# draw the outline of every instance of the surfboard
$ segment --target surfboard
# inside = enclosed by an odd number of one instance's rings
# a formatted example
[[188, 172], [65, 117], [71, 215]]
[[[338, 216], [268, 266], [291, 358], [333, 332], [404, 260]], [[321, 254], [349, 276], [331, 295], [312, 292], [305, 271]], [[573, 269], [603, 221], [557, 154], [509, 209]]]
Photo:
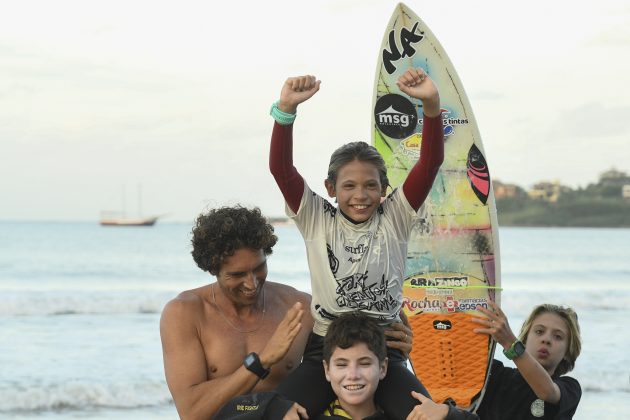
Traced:
[[445, 158], [413, 229], [409, 244], [404, 285], [403, 307], [414, 332], [413, 348], [410, 358], [415, 373], [428, 390], [435, 401], [442, 402], [450, 398], [460, 407], [474, 411], [482, 397], [494, 351], [494, 342], [488, 335], [474, 334], [471, 319], [477, 304], [487, 307], [489, 301], [500, 302], [499, 244], [495, 202], [487, 163], [480, 135], [470, 104], [460, 80], [449, 58], [437, 39], [424, 22], [404, 4], [399, 3], [388, 23], [379, 52], [374, 88], [372, 120], [372, 143], [384, 157], [388, 168], [388, 177], [393, 187], [399, 187], [422, 152], [420, 148], [423, 120], [422, 103], [399, 91], [395, 81], [410, 67], [422, 67], [435, 82], [440, 92], [445, 146]]

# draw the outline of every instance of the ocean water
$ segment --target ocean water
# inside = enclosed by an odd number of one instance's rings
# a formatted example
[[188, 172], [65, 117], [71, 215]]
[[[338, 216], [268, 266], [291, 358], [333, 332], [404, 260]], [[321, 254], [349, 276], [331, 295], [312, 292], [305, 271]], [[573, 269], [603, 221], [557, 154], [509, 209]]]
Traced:
[[[197, 268], [190, 255], [190, 224], [160, 223], [151, 228], [104, 228], [92, 223], [0, 222], [0, 419], [176, 419], [177, 415], [164, 379], [159, 331], [159, 317], [163, 305], [180, 291], [209, 283], [213, 278]], [[573, 306], [579, 314], [583, 338], [583, 351], [572, 374], [582, 385], [583, 397], [575, 419], [616, 419], [626, 417], [630, 407], [630, 339], [626, 323], [630, 316], [630, 229], [562, 229], [502, 228], [500, 232], [503, 287], [502, 305], [516, 331], [533, 306], [543, 302], [560, 303]], [[280, 239], [269, 261], [269, 280], [290, 284], [304, 291], [310, 291], [305, 253], [299, 233], [292, 225], [275, 228]]]

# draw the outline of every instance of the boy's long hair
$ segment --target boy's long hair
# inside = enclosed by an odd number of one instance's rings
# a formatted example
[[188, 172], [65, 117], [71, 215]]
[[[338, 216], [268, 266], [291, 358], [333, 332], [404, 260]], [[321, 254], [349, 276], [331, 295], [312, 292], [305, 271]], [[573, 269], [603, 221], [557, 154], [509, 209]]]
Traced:
[[345, 165], [356, 160], [363, 162], [370, 163], [375, 166], [378, 171], [381, 187], [385, 188], [390, 185], [387, 175], [387, 169], [383, 158], [376, 148], [364, 142], [351, 142], [344, 145], [335, 150], [331, 156], [328, 171], [327, 180], [335, 187], [339, 169]]
[[522, 326], [519, 339], [525, 344], [527, 341], [527, 337], [532, 327], [534, 320], [540, 315], [546, 313], [556, 314], [564, 320], [567, 326], [568, 332], [568, 343], [566, 353], [554, 372], [554, 376], [559, 376], [569, 372], [574, 368], [576, 360], [581, 352], [581, 337], [577, 314], [572, 308], [551, 304], [542, 304], [535, 307], [527, 319]]

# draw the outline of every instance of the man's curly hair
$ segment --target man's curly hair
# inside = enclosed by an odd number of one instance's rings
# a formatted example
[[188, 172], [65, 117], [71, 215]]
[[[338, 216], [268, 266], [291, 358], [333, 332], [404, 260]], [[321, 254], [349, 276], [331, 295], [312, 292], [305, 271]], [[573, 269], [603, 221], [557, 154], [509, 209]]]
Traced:
[[256, 250], [263, 250], [266, 256], [272, 254], [272, 247], [276, 244], [277, 240], [274, 230], [261, 213], [259, 208], [248, 209], [241, 206], [223, 207], [211, 210], [198, 216], [195, 225], [192, 230], [192, 243], [193, 249], [191, 253], [194, 260], [201, 269], [212, 274], [217, 275], [225, 258], [234, 255], [235, 251], [244, 248], [248, 248]]

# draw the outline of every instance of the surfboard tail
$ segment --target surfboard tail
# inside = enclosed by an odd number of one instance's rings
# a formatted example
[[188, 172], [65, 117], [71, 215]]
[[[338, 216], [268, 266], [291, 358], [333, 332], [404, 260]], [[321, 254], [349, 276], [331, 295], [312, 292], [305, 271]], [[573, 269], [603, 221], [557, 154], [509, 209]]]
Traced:
[[[410, 357], [417, 376], [430, 393], [434, 401], [442, 403], [449, 399], [454, 400], [457, 406], [464, 408], [472, 407], [481, 389], [483, 389], [488, 369], [488, 357], [491, 344], [487, 335], [477, 334], [473, 332], [474, 325], [471, 321], [472, 316], [467, 313], [456, 313], [454, 314], [426, 314], [410, 317], [409, 321], [414, 333], [414, 340], [413, 349]], [[433, 369], [426, 369], [428, 363], [436, 365]]]

